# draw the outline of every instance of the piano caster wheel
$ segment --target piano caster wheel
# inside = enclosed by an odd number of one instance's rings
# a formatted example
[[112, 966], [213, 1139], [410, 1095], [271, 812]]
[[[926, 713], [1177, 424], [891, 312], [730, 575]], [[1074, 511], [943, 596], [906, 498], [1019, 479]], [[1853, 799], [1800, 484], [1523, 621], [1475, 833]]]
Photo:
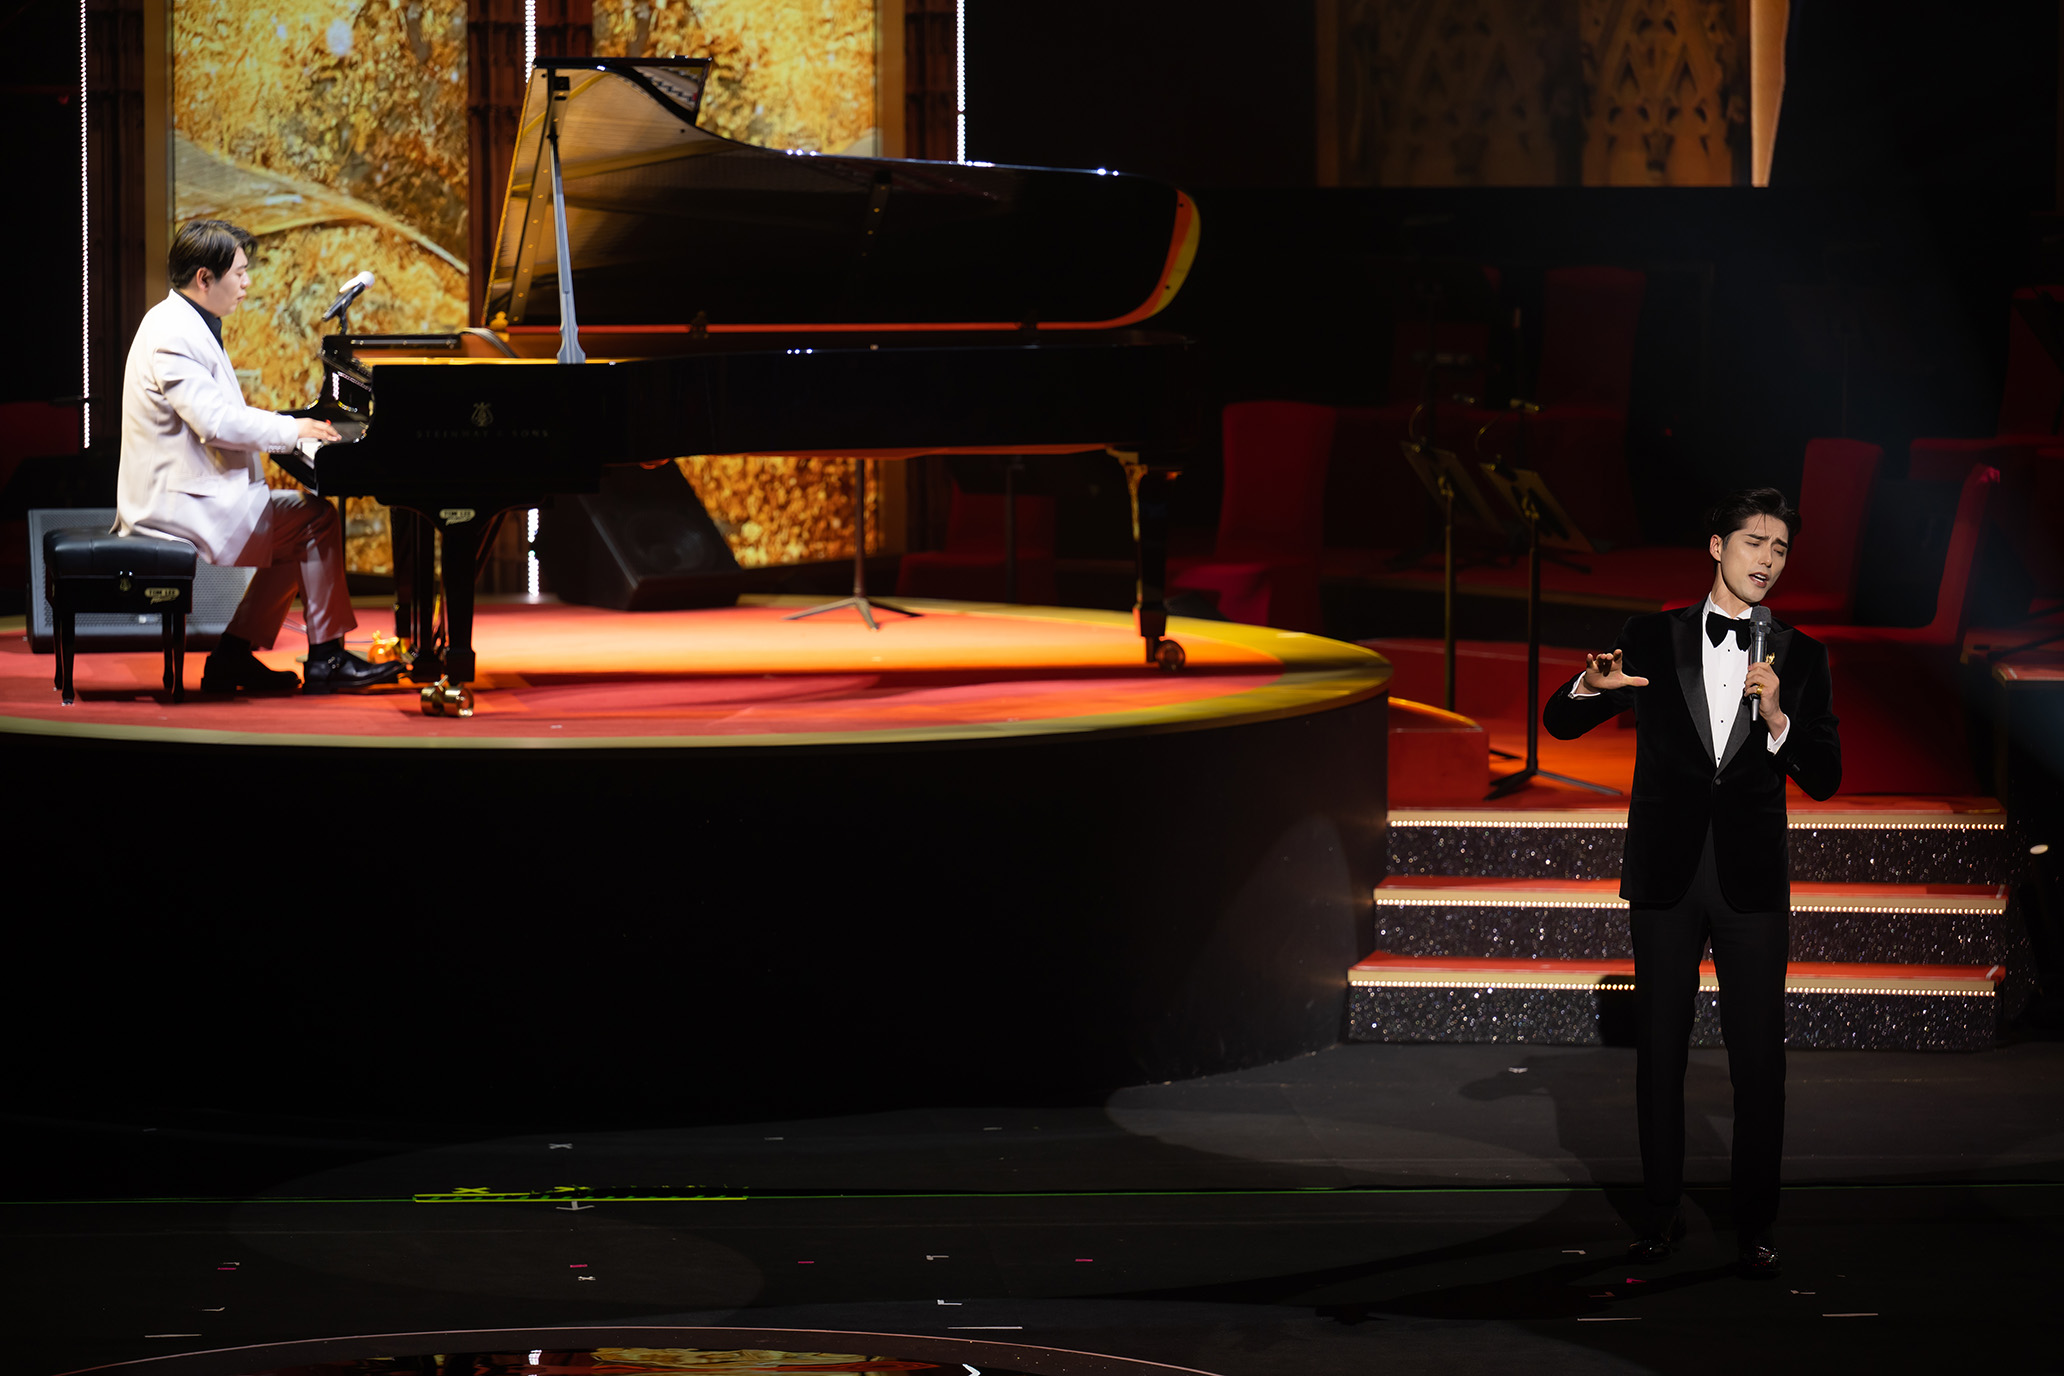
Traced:
[[1186, 655], [1181, 646], [1173, 640], [1162, 640], [1156, 647], [1154, 661], [1157, 667], [1163, 671], [1170, 672], [1182, 669], [1186, 662]]
[[447, 678], [441, 677], [434, 684], [424, 687], [420, 692], [421, 709], [425, 715], [441, 716], [449, 714], [462, 718], [471, 718], [474, 714], [475, 695], [470, 686], [452, 686]]

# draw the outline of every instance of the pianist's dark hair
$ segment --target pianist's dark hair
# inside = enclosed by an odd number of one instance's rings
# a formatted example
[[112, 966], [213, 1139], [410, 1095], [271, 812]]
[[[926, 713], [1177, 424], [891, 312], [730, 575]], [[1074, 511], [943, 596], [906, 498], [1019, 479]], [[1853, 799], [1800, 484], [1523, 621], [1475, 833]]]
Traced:
[[238, 248], [243, 248], [248, 257], [256, 238], [243, 228], [218, 220], [202, 219], [186, 222], [176, 232], [168, 257], [168, 272], [171, 285], [176, 288], [191, 284], [200, 269], [205, 268], [218, 279], [229, 272]]
[[1765, 487], [1741, 490], [1728, 495], [1711, 507], [1706, 514], [1706, 526], [1708, 533], [1725, 541], [1728, 536], [1744, 527], [1760, 514], [1785, 522], [1789, 538], [1795, 539], [1801, 527], [1800, 515], [1779, 489]]

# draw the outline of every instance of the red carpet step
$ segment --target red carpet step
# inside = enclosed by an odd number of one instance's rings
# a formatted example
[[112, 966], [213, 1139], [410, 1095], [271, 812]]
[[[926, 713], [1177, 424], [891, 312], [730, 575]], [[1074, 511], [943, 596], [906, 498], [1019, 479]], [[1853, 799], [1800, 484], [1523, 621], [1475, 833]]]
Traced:
[[1480, 801], [1488, 790], [1490, 774], [1488, 737], [1483, 727], [1470, 718], [1419, 702], [1392, 696], [1389, 707], [1387, 772], [1390, 807], [1464, 805]]

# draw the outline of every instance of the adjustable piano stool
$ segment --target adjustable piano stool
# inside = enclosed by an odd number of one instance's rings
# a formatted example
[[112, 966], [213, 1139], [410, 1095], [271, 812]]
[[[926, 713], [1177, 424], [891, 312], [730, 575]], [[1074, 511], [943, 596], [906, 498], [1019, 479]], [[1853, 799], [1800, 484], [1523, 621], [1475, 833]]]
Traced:
[[44, 589], [53, 612], [56, 658], [55, 685], [67, 706], [74, 702], [73, 659], [77, 646], [75, 618], [81, 614], [156, 614], [161, 617], [165, 688], [174, 702], [182, 701], [186, 619], [193, 607], [193, 586], [197, 561], [195, 547], [181, 540], [115, 535], [94, 527], [45, 530], [43, 538]]

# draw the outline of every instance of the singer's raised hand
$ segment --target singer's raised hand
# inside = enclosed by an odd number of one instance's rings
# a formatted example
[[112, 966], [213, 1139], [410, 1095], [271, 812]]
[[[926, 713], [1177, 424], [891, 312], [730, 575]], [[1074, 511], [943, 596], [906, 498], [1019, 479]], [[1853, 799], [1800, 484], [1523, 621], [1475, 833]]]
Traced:
[[1590, 692], [1603, 692], [1618, 689], [1648, 686], [1649, 680], [1645, 677], [1629, 675], [1624, 672], [1622, 651], [1615, 650], [1609, 653], [1592, 653], [1587, 655], [1587, 668], [1583, 678], [1584, 687]]

